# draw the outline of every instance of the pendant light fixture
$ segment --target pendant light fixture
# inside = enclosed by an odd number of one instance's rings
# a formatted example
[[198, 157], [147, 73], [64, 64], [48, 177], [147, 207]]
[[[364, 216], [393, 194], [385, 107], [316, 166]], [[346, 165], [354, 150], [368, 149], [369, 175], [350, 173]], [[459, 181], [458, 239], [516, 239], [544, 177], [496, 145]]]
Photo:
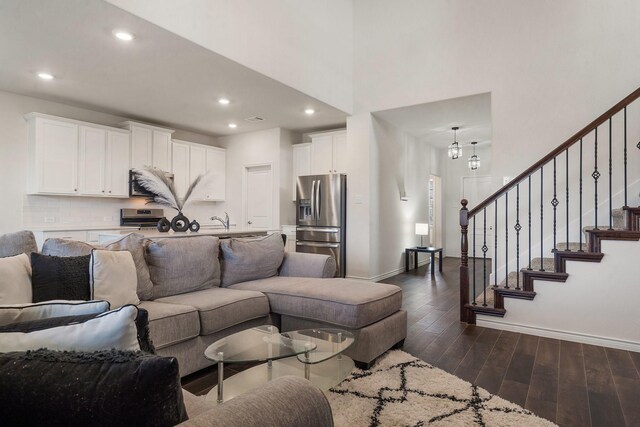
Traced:
[[449, 158], [454, 159], [458, 159], [462, 154], [462, 149], [459, 145], [456, 138], [458, 127], [451, 127], [454, 132], [454, 140], [452, 144], [448, 147], [448, 154]]
[[480, 160], [479, 158], [476, 154], [475, 147], [477, 143], [475, 140], [474, 142], [470, 142], [473, 147], [473, 155], [469, 158], [468, 162], [468, 166], [470, 170], [477, 170], [480, 166]]

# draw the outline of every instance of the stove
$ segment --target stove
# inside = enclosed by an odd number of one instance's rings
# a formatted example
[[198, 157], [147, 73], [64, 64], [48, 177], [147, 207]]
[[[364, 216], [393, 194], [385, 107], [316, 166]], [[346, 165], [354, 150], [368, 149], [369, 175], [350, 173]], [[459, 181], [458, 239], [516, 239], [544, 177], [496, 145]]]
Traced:
[[126, 208], [120, 210], [120, 225], [124, 226], [146, 228], [155, 228], [159, 220], [165, 216], [163, 209], [134, 209]]

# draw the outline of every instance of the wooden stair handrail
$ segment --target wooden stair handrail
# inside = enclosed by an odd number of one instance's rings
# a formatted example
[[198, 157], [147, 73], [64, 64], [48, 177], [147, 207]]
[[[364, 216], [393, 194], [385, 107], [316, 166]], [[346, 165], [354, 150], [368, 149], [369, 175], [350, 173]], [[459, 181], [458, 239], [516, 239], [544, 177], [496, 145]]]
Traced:
[[562, 144], [542, 158], [501, 188], [472, 209], [468, 211], [467, 218], [473, 217], [483, 209], [488, 206], [503, 194], [513, 188], [538, 169], [545, 164], [580, 140], [621, 110], [640, 97], [640, 87], [626, 97], [568, 139]]

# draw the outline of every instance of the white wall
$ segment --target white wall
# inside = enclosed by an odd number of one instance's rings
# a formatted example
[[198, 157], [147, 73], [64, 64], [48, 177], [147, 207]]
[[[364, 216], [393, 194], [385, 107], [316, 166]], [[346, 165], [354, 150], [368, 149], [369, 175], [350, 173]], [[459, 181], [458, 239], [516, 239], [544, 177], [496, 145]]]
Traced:
[[280, 225], [296, 225], [296, 220], [295, 203], [290, 199], [293, 192], [293, 181], [292, 177], [293, 171], [293, 152], [292, 145], [301, 141], [301, 135], [282, 128], [280, 131], [280, 172], [279, 177]]
[[[231, 223], [236, 223], [240, 226], [245, 226], [243, 219], [243, 187], [244, 171], [246, 166], [262, 164], [270, 164], [272, 168], [273, 186], [273, 226], [279, 228], [281, 221], [281, 195], [285, 193], [289, 201], [292, 190], [290, 186], [291, 178], [290, 171], [287, 179], [280, 183], [282, 166], [289, 170], [290, 164], [281, 165], [281, 157], [287, 162], [287, 155], [281, 154], [281, 144], [286, 146], [290, 137], [281, 138], [281, 128], [272, 129], [218, 138], [217, 142], [226, 149], [227, 173], [227, 202], [221, 203], [218, 209], [229, 212]], [[281, 185], [286, 187], [287, 191], [281, 189]], [[288, 154], [289, 160], [292, 154]]]
[[637, 29], [637, 18], [640, 14], [640, 1], [566, 0], [562, 1], [446, 0], [418, 1], [354, 0], [354, 112], [376, 111], [452, 98], [471, 94], [491, 92], [494, 185], [499, 186], [503, 175], [515, 176], [640, 85], [640, 56], [632, 54], [640, 50], [640, 33]]
[[[27, 125], [23, 117], [26, 113], [37, 112], [86, 121], [99, 124], [114, 126], [128, 118], [115, 116], [30, 97], [0, 91], [0, 164], [0, 219], [0, 234], [28, 227], [56, 226], [119, 225], [119, 209], [126, 207], [143, 207], [143, 200], [138, 200], [53, 196], [42, 196], [26, 195], [27, 165]], [[204, 223], [210, 216], [209, 212], [214, 205], [210, 203], [199, 203], [186, 207], [185, 214], [190, 218]], [[173, 136], [179, 139], [212, 145], [216, 145], [214, 137], [176, 130]], [[45, 217], [54, 217], [55, 223], [44, 223]], [[173, 211], [166, 209], [166, 215], [173, 215]]]
[[344, 0], [194, 0], [178, 2], [171, 0], [106, 0], [121, 8], [202, 46], [344, 111], [350, 113], [352, 109], [352, 2]]
[[637, 255], [640, 251], [640, 242], [602, 241], [602, 251], [605, 255], [600, 263], [567, 262], [568, 280], [564, 283], [535, 281], [536, 298], [532, 301], [505, 298], [506, 316], [502, 318], [477, 317], [478, 325], [591, 344], [640, 351], [640, 324], [635, 303], [640, 297], [640, 288], [637, 281], [640, 276], [640, 265], [637, 261]]

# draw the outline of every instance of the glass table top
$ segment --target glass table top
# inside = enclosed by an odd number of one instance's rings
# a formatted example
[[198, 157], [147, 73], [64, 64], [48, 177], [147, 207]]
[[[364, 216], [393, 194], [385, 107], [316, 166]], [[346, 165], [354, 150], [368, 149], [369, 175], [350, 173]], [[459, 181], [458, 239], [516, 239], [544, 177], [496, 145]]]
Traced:
[[297, 356], [299, 361], [303, 363], [314, 364], [322, 362], [331, 358], [343, 352], [353, 344], [355, 340], [353, 334], [345, 330], [324, 328], [308, 329], [282, 333], [282, 335], [296, 341], [300, 341], [309, 343], [315, 346], [315, 350], [307, 354], [299, 353]]
[[266, 325], [242, 331], [216, 341], [205, 350], [205, 357], [215, 362], [234, 363], [239, 363], [269, 361], [285, 358], [312, 351], [316, 349], [316, 343], [309, 339], [298, 339], [297, 337], [279, 333], [278, 328], [274, 326]]

